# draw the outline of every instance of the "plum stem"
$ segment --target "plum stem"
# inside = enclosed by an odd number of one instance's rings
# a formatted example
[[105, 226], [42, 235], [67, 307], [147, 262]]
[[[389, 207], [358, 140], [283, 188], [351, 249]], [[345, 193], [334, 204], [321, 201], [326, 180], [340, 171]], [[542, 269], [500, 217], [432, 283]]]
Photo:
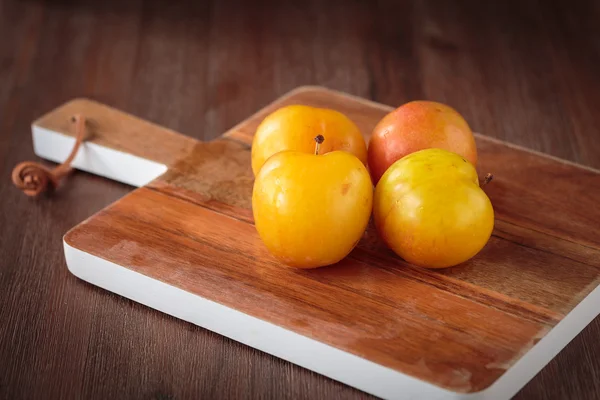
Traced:
[[489, 173], [487, 173], [483, 180], [482, 185], [480, 186], [484, 186], [488, 184], [493, 178], [493, 174]]
[[319, 134], [314, 139], [316, 143], [315, 148], [315, 155], [317, 155], [319, 154], [320, 146], [324, 141], [325, 139], [323, 135]]

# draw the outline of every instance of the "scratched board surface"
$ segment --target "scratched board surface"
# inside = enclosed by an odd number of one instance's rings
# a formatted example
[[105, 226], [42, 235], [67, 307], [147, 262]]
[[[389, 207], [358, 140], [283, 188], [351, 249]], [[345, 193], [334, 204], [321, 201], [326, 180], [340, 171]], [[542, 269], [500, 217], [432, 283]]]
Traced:
[[[458, 392], [474, 392], [487, 388], [542, 338], [600, 283], [600, 237], [593, 234], [600, 225], [600, 210], [594, 200], [600, 197], [600, 173], [478, 135], [479, 173], [493, 172], [495, 179], [485, 188], [494, 206], [497, 219], [492, 237], [480, 254], [461, 266], [439, 271], [424, 270], [405, 263], [382, 245], [371, 225], [355, 250], [338, 265], [303, 272], [283, 267], [267, 253], [253, 226], [251, 207], [253, 177], [250, 165], [250, 144], [256, 128], [264, 116], [282, 105], [299, 104], [333, 108], [346, 114], [357, 124], [367, 139], [376, 122], [390, 111], [389, 107], [320, 88], [308, 87], [289, 93], [214, 141], [203, 143], [86, 100], [77, 100], [36, 122], [39, 126], [68, 133], [66, 116], [85, 108], [92, 121], [103, 121], [92, 142], [166, 164], [170, 168], [164, 175], [113, 204], [69, 232], [64, 239], [73, 247], [200, 296], [438, 386]], [[123, 137], [110, 134], [124, 129], [130, 133]]]

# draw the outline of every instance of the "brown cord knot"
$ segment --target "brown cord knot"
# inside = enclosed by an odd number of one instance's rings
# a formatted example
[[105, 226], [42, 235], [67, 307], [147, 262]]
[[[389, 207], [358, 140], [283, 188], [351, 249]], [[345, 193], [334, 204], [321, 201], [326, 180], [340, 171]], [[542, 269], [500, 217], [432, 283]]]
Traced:
[[28, 196], [35, 197], [48, 190], [56, 189], [62, 178], [72, 172], [70, 165], [74, 158], [83, 140], [85, 132], [85, 118], [80, 115], [75, 115], [72, 120], [75, 124], [76, 138], [76, 142], [70, 154], [64, 162], [52, 170], [38, 163], [29, 161], [20, 163], [12, 170], [12, 180], [16, 187], [22, 190]]
[[35, 197], [49, 189], [48, 187], [49, 183], [53, 188], [57, 186], [58, 182], [52, 173], [52, 171], [40, 164], [33, 162], [26, 161], [19, 164], [13, 169], [12, 176], [12, 180], [16, 187], [20, 189], [28, 196]]

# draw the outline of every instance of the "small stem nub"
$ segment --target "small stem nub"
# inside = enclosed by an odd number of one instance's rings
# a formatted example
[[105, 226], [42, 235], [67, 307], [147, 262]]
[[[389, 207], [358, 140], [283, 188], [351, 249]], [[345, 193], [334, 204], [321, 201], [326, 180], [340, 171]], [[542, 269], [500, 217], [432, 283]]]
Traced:
[[315, 150], [315, 155], [317, 155], [319, 154], [320, 146], [324, 141], [325, 139], [323, 135], [319, 134], [314, 139], [316, 143]]
[[484, 186], [490, 182], [493, 178], [493, 174], [489, 173], [487, 173], [483, 180], [482, 185], [483, 186]]

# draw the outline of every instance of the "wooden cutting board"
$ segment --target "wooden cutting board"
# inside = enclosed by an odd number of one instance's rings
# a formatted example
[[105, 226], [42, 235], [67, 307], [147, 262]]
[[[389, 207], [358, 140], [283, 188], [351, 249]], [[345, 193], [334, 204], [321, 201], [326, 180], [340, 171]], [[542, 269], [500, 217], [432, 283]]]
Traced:
[[77, 226], [64, 236], [65, 257], [70, 271], [83, 280], [383, 398], [412, 399], [505, 399], [511, 397], [600, 312], [600, 176], [599, 172], [478, 135], [479, 173], [493, 172], [495, 180], [485, 188], [496, 210], [496, 227], [489, 242], [481, 253], [460, 267], [436, 271], [420, 269], [403, 262], [380, 242], [371, 225], [356, 249], [339, 265], [306, 271], [284, 268], [266, 251], [253, 226], [251, 204], [253, 177], [250, 165], [250, 145], [256, 127], [268, 113], [283, 105], [298, 104], [332, 108], [347, 114], [367, 137], [378, 120], [390, 111], [390, 107], [322, 88], [302, 87], [282, 97], [215, 140], [203, 143], [89, 100], [76, 99], [47, 114], [33, 124], [34, 145], [37, 155], [55, 161], [63, 161], [75, 141], [69, 132], [70, 117], [77, 112], [89, 118], [89, 138], [74, 161], [74, 167], [140, 187]]

